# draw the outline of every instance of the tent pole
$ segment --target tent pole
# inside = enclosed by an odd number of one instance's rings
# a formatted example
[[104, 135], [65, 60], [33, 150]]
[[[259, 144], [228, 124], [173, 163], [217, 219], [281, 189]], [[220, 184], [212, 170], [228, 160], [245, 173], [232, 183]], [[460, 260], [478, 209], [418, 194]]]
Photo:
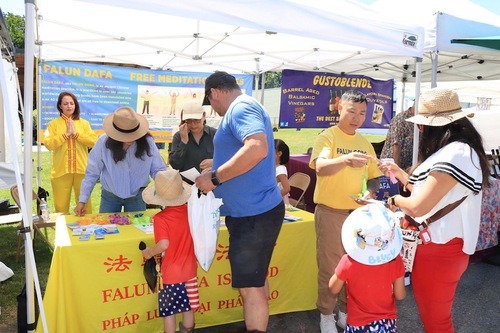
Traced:
[[[256, 68], [255, 71], [256, 74], [254, 76], [254, 84], [255, 88], [254, 89], [255, 93], [255, 97], [258, 101], [259, 84], [258, 86], [259, 82], [260, 62], [260, 58], [254, 58]], [[252, 96], [254, 95], [252, 91]], [[262, 95], [261, 96], [262, 98]]]
[[[25, 65], [24, 88], [24, 186], [24, 192], [26, 208], [29, 218], [31, 231], [33, 230], [32, 217], [33, 205], [32, 194], [32, 135], [33, 121], [32, 117], [33, 103], [33, 67], [34, 69], [33, 56], [34, 52], [32, 52], [34, 43], [34, 23], [35, 19], [34, 8], [34, 4], [29, 0], [25, 0], [25, 9], [26, 13], [25, 26], [26, 31], [25, 38]], [[33, 271], [30, 262], [29, 251], [25, 251], [26, 275], [27, 318], [27, 332], [34, 331], [35, 317]], [[27, 233], [25, 239], [25, 245], [32, 240], [32, 233]]]
[[[36, 83], [37, 87], [36, 92], [37, 117], [37, 132], [36, 130], [37, 143], [37, 187], [42, 187], [41, 176], [42, 169], [41, 164], [41, 143], [42, 139], [40, 134], [41, 132], [41, 85], [42, 80], [41, 77], [42, 72], [41, 67], [41, 63], [39, 59], [41, 58], [41, 54], [39, 53], [39, 58], [36, 59], [37, 63], [37, 78]], [[40, 48], [39, 52], [41, 52]]]
[[[421, 74], [422, 62], [422, 58], [416, 58], [415, 61], [416, 74], [415, 89], [414, 111], [416, 115], [419, 112], [418, 107], [420, 93], [421, 83]], [[413, 152], [413, 165], [417, 164], [418, 156], [418, 147], [419, 135], [418, 126], [414, 123], [414, 129]]]
[[[33, 228], [32, 217], [33, 205], [32, 194], [33, 190], [32, 185], [32, 154], [33, 104], [34, 60], [35, 30], [34, 26], [35, 20], [35, 0], [25, 0], [25, 65], [24, 88], [24, 104], [25, 108], [24, 123], [24, 189], [21, 185], [20, 194], [20, 198], [24, 193], [24, 207], [21, 208], [23, 215], [24, 227], [29, 226], [31, 231]], [[44, 332], [48, 332], [40, 287], [37, 272], [33, 249], [32, 236], [32, 231], [25, 234], [25, 261], [27, 313], [27, 332], [35, 332], [35, 319], [34, 289], [36, 288], [40, 312], [40, 318], [43, 324]], [[19, 175], [18, 185], [21, 182]]]
[[260, 94], [260, 104], [264, 105], [264, 92], [266, 88], [266, 73], [262, 72], [261, 74], [260, 72], [260, 82], [262, 82], [262, 84], [260, 88], [261, 89]]
[[431, 88], [435, 88], [437, 85], [437, 74], [438, 56], [438, 51], [435, 50], [431, 52], [432, 73], [431, 78]]

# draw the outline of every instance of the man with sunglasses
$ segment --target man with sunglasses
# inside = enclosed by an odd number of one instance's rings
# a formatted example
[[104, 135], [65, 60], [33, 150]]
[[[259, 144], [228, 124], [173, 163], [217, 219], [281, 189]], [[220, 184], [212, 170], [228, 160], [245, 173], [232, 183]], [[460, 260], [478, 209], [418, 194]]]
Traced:
[[225, 222], [229, 232], [229, 258], [231, 269], [233, 288], [238, 288], [243, 300], [243, 311], [247, 332], [266, 332], [269, 318], [269, 310], [268, 299], [269, 291], [266, 277], [275, 244], [283, 222], [285, 209], [281, 194], [276, 184], [275, 167], [274, 141], [270, 117], [262, 105], [252, 97], [242, 93], [235, 77], [225, 72], [215, 72], [206, 79], [204, 105], [210, 104], [218, 115], [223, 117], [214, 139], [214, 157], [211, 172], [204, 171], [196, 180], [197, 187], [206, 193], [213, 190], [216, 197], [222, 198], [223, 204], [220, 209], [221, 215], [226, 216]]

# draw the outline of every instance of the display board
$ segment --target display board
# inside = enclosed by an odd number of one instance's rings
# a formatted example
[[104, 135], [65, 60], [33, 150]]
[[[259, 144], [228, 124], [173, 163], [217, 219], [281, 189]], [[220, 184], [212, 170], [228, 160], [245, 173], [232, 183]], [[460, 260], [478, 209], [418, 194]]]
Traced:
[[365, 122], [363, 123], [362, 128], [388, 129], [393, 112], [393, 98], [394, 80], [383, 81], [360, 75], [350, 75], [320, 72], [316, 72], [289, 70], [283, 70], [279, 124], [280, 128], [326, 128], [339, 123], [339, 104], [342, 94], [349, 90], [359, 90], [365, 94], [368, 102]]
[[[57, 61], [53, 62], [43, 62], [41, 66], [41, 110], [41, 129], [46, 129], [49, 121], [59, 116], [59, 112], [56, 105], [58, 96], [62, 91], [70, 91], [77, 96], [80, 106], [80, 116], [89, 121], [93, 130], [102, 130], [102, 122], [105, 117], [121, 106], [129, 106], [147, 118], [151, 129], [162, 129], [178, 126], [183, 104], [192, 101], [202, 103], [204, 96], [204, 88], [205, 80], [212, 73], [181, 72], [164, 71], [73, 62]], [[252, 90], [253, 75], [235, 75], [238, 83], [241, 87], [243, 92], [251, 94]], [[218, 117], [210, 106], [205, 106], [207, 118]]]

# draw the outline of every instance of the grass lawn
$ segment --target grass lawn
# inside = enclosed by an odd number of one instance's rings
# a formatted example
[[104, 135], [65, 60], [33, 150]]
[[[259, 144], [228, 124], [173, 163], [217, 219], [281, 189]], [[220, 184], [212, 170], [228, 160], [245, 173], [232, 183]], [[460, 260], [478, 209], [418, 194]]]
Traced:
[[[0, 225], [0, 261], [2, 262], [14, 271], [15, 275], [9, 279], [0, 283], [0, 332], [6, 333], [17, 332], [17, 301], [16, 296], [20, 293], [25, 282], [24, 250], [18, 263], [15, 260], [18, 237], [16, 232], [18, 224], [10, 224], [8, 225]], [[307, 149], [313, 145], [314, 138], [322, 130], [318, 129], [303, 129], [299, 131], [292, 129], [281, 129], [275, 133], [275, 138], [279, 138], [285, 141], [289, 146], [292, 154], [299, 154], [307, 152]], [[35, 240], [34, 245], [35, 258], [37, 265], [42, 292], [44, 291], [49, 272], [52, 253], [43, 241]], [[41, 155], [41, 186], [51, 193], [52, 191], [50, 182], [51, 152], [42, 152]], [[92, 194], [93, 212], [95, 213], [99, 212], [100, 192], [100, 184], [97, 183]], [[367, 139], [373, 142], [379, 142], [384, 140], [384, 136], [366, 135]], [[0, 190], [0, 199], [8, 198], [13, 203], [9, 190]], [[37, 154], [33, 153], [33, 173], [36, 177], [37, 158]], [[48, 202], [50, 211], [54, 213], [53, 197], [49, 195]], [[54, 242], [54, 230], [48, 229], [48, 237], [50, 241]], [[159, 151], [164, 158], [168, 161], [168, 154], [166, 148]], [[33, 179], [34, 187], [37, 181]], [[71, 211], [74, 207], [74, 203], [70, 208]]]

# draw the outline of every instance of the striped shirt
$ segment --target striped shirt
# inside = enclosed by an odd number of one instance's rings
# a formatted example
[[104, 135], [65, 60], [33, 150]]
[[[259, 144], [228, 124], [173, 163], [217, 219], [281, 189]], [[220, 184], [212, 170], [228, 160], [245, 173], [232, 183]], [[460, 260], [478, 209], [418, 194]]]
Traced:
[[435, 172], [447, 173], [458, 182], [427, 214], [414, 218], [419, 222], [423, 221], [433, 215], [438, 211], [448, 205], [459, 200], [465, 196], [468, 196], [457, 208], [438, 220], [430, 224], [428, 229], [431, 235], [432, 242], [438, 244], [444, 244], [455, 238], [460, 238], [464, 240], [463, 252], [470, 254], [474, 253], [478, 237], [481, 211], [482, 187], [482, 172], [477, 153], [467, 144], [460, 142], [452, 142], [434, 153], [415, 169], [409, 179], [409, 183], [413, 185], [412, 196], [417, 195], [423, 187], [430, 173]]
[[147, 186], [150, 181], [150, 177], [154, 178], [159, 171], [166, 170], [166, 164], [160, 155], [152, 137], [147, 138], [150, 148], [151, 156], [145, 154], [140, 158], [135, 158], [135, 153], [137, 146], [135, 141], [128, 149], [125, 158], [117, 163], [113, 159], [112, 151], [105, 146], [108, 136], [104, 134], [98, 138], [95, 145], [89, 154], [88, 163], [84, 179], [81, 186], [79, 202], [86, 203], [98, 179], [100, 179], [103, 189], [123, 199], [134, 197], [139, 192], [140, 188]]

